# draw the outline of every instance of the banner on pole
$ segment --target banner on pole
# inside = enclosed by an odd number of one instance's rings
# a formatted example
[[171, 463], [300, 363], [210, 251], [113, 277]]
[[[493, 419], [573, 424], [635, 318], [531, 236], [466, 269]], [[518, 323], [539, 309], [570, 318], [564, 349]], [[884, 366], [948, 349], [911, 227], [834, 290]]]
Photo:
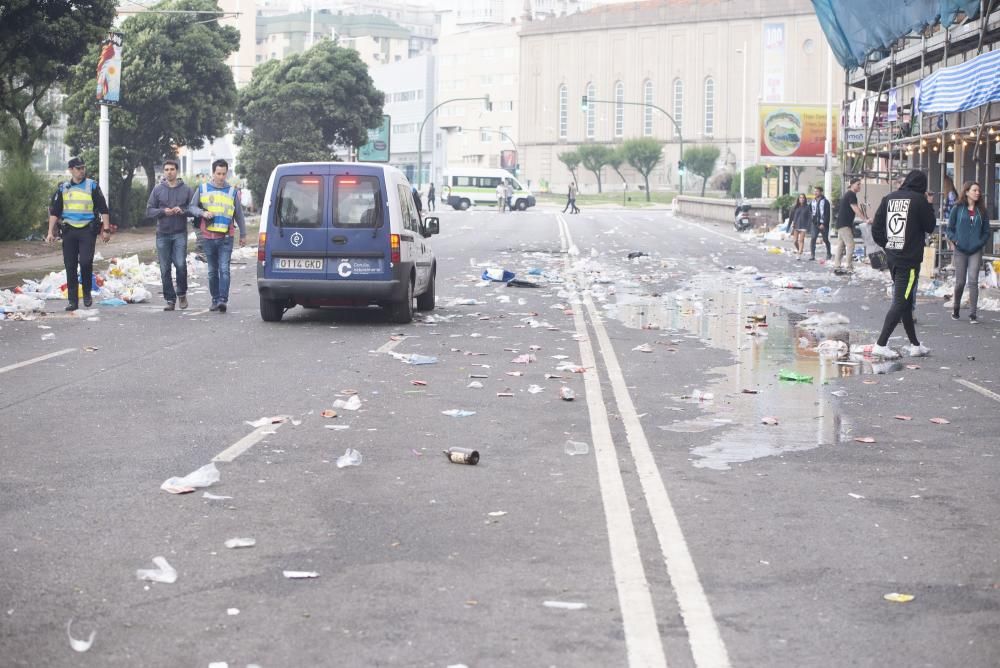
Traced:
[[103, 41], [97, 67], [96, 92], [96, 99], [99, 104], [114, 105], [120, 105], [123, 34], [118, 32], [109, 32], [107, 38]]

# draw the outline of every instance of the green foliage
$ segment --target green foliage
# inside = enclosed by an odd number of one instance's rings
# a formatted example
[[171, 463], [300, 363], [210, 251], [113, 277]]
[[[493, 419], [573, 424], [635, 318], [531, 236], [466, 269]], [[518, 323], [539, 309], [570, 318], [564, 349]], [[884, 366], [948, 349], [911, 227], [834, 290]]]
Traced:
[[[113, 0], [68, 0], [42, 2], [38, 0], [4, 0], [0, 5], [0, 150], [10, 152], [18, 162], [27, 162], [35, 143], [54, 120], [57, 110], [47, 102], [47, 95], [54, 84], [65, 81], [71, 66], [82, 61], [90, 46], [99, 42], [111, 26], [117, 2]], [[97, 57], [86, 61], [93, 85]]]
[[0, 170], [0, 240], [22, 239], [31, 232], [36, 231], [40, 233], [47, 228], [47, 207], [50, 185], [47, 179], [31, 169], [29, 164], [18, 161], [8, 161]]
[[257, 201], [262, 200], [270, 173], [277, 164], [292, 161], [332, 160], [334, 145], [360, 146], [368, 142], [368, 130], [381, 125], [385, 94], [376, 89], [365, 64], [354, 50], [343, 48], [328, 40], [321, 40], [308, 51], [277, 61], [268, 61], [255, 69], [251, 81], [240, 93], [236, 114], [240, 169]]
[[612, 152], [607, 161], [607, 165], [611, 167], [618, 175], [621, 179], [623, 183], [627, 185], [626, 179], [625, 178], [621, 171], [621, 167], [625, 160], [624, 153], [620, 145]]
[[[109, 172], [110, 180], [109, 206], [114, 223], [130, 225], [137, 223], [128, 209], [128, 199], [135, 170], [141, 168], [147, 173], [149, 191], [153, 187], [155, 165], [167, 157], [175, 157], [179, 146], [199, 149], [206, 141], [224, 134], [236, 101], [236, 90], [230, 69], [224, 60], [239, 47], [239, 32], [236, 28], [220, 25], [215, 19], [206, 21], [202, 15], [142, 13], [127, 18], [120, 26], [124, 36], [122, 74], [122, 105], [110, 110], [112, 152]], [[73, 68], [65, 108], [68, 118], [67, 142], [77, 153], [97, 148], [100, 109], [94, 103], [94, 65], [97, 61], [98, 45], [94, 45], [85, 60]], [[153, 9], [218, 11], [215, 0], [171, 0], [154, 5]], [[88, 166], [95, 170], [97, 156]]]
[[594, 174], [596, 178], [598, 189], [598, 193], [602, 193], [602, 183], [601, 170], [615, 154], [615, 150], [605, 145], [599, 144], [586, 144], [581, 146], [577, 150], [577, 154], [583, 167]]
[[796, 203], [798, 197], [798, 193], [792, 193], [779, 196], [772, 203], [770, 207], [779, 211], [779, 220], [783, 221], [788, 217], [789, 213]]
[[683, 159], [686, 169], [702, 178], [701, 196], [704, 196], [706, 186], [708, 179], [715, 170], [715, 166], [720, 154], [719, 148], [711, 145], [689, 147], [683, 154]]
[[565, 165], [572, 176], [574, 182], [577, 181], [576, 171], [580, 164], [581, 160], [579, 153], [574, 150], [557, 154], [557, 158]]
[[647, 201], [650, 201], [649, 186], [649, 175], [652, 171], [662, 160], [662, 143], [652, 138], [645, 137], [626, 140], [622, 145], [620, 149], [626, 162], [635, 169], [643, 176]]
[[[754, 165], [745, 169], [743, 176], [746, 180], [745, 195], [748, 199], [753, 198], [760, 198], [762, 193], [762, 179], [764, 178], [765, 168], [763, 165]], [[739, 198], [740, 192], [741, 175], [737, 174], [733, 179], [730, 188], [729, 195], [734, 198]]]

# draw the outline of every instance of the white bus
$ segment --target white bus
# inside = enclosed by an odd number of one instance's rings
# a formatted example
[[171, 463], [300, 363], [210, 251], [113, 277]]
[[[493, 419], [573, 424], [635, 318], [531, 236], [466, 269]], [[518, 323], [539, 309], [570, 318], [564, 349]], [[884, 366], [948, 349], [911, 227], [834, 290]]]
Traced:
[[511, 203], [513, 209], [523, 211], [536, 204], [535, 196], [505, 169], [471, 168], [451, 168], [445, 172], [444, 183], [441, 189], [441, 201], [457, 210], [466, 210], [474, 205], [496, 206], [496, 187], [504, 180], [509, 181], [513, 188]]

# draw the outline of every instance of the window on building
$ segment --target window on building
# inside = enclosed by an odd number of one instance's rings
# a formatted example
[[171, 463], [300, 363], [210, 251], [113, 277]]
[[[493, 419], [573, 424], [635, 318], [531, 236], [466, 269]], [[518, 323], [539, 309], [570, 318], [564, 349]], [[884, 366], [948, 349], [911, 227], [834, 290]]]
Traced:
[[674, 136], [678, 136], [678, 129], [683, 130], [683, 97], [684, 91], [682, 79], [678, 78], [673, 81], [673, 115], [675, 123]]
[[643, 113], [643, 136], [652, 136], [653, 132], [653, 115], [654, 109], [649, 105], [653, 105], [653, 85], [651, 81], [647, 79], [643, 85], [643, 100], [645, 105]]
[[480, 142], [490, 142], [492, 139], [492, 133], [489, 128], [481, 127], [480, 130]]
[[624, 86], [623, 82], [619, 81], [615, 84], [615, 91], [614, 96], [615, 104], [614, 137], [623, 137], [624, 133]]
[[559, 133], [558, 135], [560, 139], [566, 139], [568, 135], [568, 87], [564, 84], [559, 86], [558, 93], [558, 123]]
[[495, 109], [502, 111], [508, 112], [513, 111], [513, 100], [506, 100], [495, 103]]
[[704, 136], [709, 137], [714, 136], [714, 79], [711, 77], [706, 77], [704, 84]]
[[586, 112], [586, 138], [591, 139], [595, 138], [596, 124], [596, 104], [589, 101], [596, 98], [596, 86], [592, 83], [588, 83], [586, 90], [586, 94], [588, 99], [588, 106]]

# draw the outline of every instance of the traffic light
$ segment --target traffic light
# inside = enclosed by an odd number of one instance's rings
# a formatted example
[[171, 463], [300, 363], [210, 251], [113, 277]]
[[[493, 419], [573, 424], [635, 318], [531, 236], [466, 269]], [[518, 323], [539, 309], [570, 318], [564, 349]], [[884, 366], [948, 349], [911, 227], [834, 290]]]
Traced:
[[493, 110], [493, 106], [488, 93], [484, 97], [485, 106], [485, 110], [487, 111], [491, 111]]
[[588, 109], [588, 96], [584, 95], [581, 100], [581, 110], [583, 111], [587, 111]]
[[680, 160], [679, 160], [677, 164], [678, 164], [678, 170], [679, 174], [683, 175], [685, 172], [685, 165], [684, 161]]

